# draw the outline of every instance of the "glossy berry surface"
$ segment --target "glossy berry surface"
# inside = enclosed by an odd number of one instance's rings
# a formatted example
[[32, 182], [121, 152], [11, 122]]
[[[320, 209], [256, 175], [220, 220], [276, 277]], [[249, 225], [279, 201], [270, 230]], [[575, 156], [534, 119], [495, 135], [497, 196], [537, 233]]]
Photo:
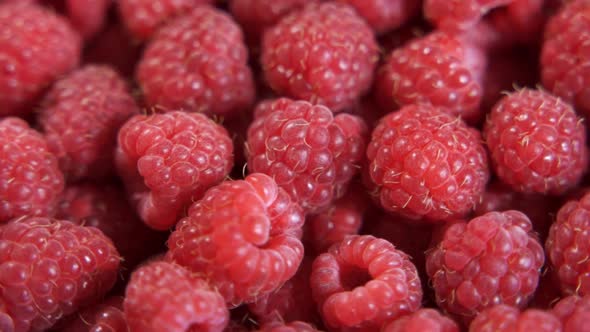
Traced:
[[562, 323], [563, 328], [563, 332], [573, 332], [580, 331], [585, 332], [588, 327], [588, 321], [590, 318], [590, 297], [586, 296], [582, 297], [571, 295], [563, 298], [557, 302], [551, 311], [554, 315], [558, 317]]
[[391, 322], [383, 326], [381, 330], [383, 332], [406, 332], [425, 331], [448, 332], [459, 332], [459, 325], [450, 318], [443, 315], [436, 310], [428, 308], [423, 308], [411, 314], [395, 319]]
[[500, 332], [524, 332], [528, 331], [551, 332], [562, 331], [561, 323], [557, 317], [551, 313], [546, 311], [535, 309], [529, 309], [522, 312], [516, 307], [501, 304], [489, 308], [480, 313], [471, 323], [469, 329], [470, 332], [489, 332], [493, 331]]

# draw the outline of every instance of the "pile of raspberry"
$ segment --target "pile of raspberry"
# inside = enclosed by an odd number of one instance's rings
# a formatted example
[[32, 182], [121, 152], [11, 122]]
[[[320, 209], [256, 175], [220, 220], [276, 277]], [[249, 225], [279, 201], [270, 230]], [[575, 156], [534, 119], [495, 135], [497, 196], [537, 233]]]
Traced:
[[224, 331], [299, 332], [590, 332], [590, 174], [586, 116], [590, 116], [590, 0], [96, 0], [0, 0], [0, 332], [220, 332]]

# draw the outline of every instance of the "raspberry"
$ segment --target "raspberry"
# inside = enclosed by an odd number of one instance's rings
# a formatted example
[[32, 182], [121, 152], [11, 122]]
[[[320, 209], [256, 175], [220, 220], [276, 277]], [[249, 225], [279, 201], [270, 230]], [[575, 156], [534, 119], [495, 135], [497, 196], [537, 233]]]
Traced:
[[88, 2], [82, 2], [78, 0], [66, 0], [68, 16], [73, 26], [87, 39], [89, 39], [99, 32], [105, 23], [108, 10], [111, 4], [111, 0], [96, 0]]
[[320, 212], [337, 199], [343, 196], [350, 181], [357, 172], [364, 152], [366, 127], [361, 118], [347, 114], [341, 114], [334, 116], [329, 109], [321, 105], [313, 105], [304, 101], [295, 101], [284, 98], [261, 102], [255, 110], [255, 118], [248, 131], [246, 149], [248, 157], [248, 169], [252, 172], [259, 172], [272, 176], [278, 184], [291, 195], [292, 199], [296, 201], [309, 213]]
[[585, 171], [588, 159], [587, 149], [585, 145], [586, 137], [584, 124], [580, 120], [571, 106], [550, 94], [539, 90], [523, 89], [507, 95], [495, 105], [485, 124], [484, 136], [491, 153], [492, 164], [498, 177], [516, 191], [529, 193], [560, 194], [576, 186]]
[[110, 67], [90, 65], [77, 70], [55, 83], [44, 99], [43, 107], [38, 120], [44, 132], [50, 149], [58, 158], [61, 168], [68, 180], [74, 181], [86, 178], [105, 178], [114, 174], [113, 150], [115, 149], [118, 130], [130, 117], [138, 113], [138, 109], [125, 81], [114, 71]]
[[425, 0], [424, 5], [424, 16], [430, 21], [440, 28], [450, 30], [466, 30], [472, 27], [479, 22], [484, 15], [495, 8], [507, 5], [515, 0], [429, 0]]
[[79, 308], [99, 300], [113, 286], [116, 281], [120, 258], [112, 242], [96, 228], [79, 226], [67, 221], [38, 217], [22, 217], [0, 227], [0, 330], [20, 332], [31, 331], [41, 331], [49, 328], [64, 316], [73, 313]]
[[459, 332], [459, 326], [451, 319], [442, 315], [436, 310], [428, 308], [423, 308], [413, 313], [394, 320], [382, 327], [381, 332], [412, 332], [421, 331], [454, 332]]
[[479, 132], [466, 126], [461, 120], [428, 105], [410, 105], [384, 117], [372, 133], [372, 140], [367, 148], [368, 165], [365, 176], [375, 198], [384, 209], [415, 219], [426, 218], [433, 221], [444, 221], [463, 216], [471, 211], [482, 195], [489, 177], [486, 152], [482, 144]]
[[119, 131], [118, 144], [115, 157], [119, 173], [126, 182], [127, 187], [137, 205], [138, 214], [152, 228], [162, 230], [167, 229], [175, 224], [185, 208], [195, 200], [200, 198], [207, 189], [223, 180], [233, 167], [233, 148], [231, 140], [225, 129], [202, 114], [177, 111], [163, 114], [133, 116]]
[[201, 6], [174, 20], [158, 31], [144, 53], [138, 65], [136, 77], [148, 104], [159, 110], [165, 111], [179, 109], [194, 112], [200, 112], [220, 116], [229, 117], [249, 108], [254, 101], [255, 89], [251, 71], [247, 64], [248, 55], [239, 26], [225, 12], [206, 6]]
[[302, 9], [284, 17], [274, 26], [266, 31], [263, 38], [261, 62], [266, 81], [276, 93], [296, 99], [301, 99], [327, 106], [335, 113], [351, 107], [369, 89], [373, 76], [373, 71], [378, 59], [378, 47], [370, 27], [350, 6], [336, 3], [315, 4], [311, 3]]
[[33, 106], [44, 90], [48, 86], [57, 78], [77, 66], [80, 58], [81, 40], [65, 19], [38, 5], [19, 4], [0, 4], [0, 68], [4, 68], [0, 77], [0, 116], [17, 115], [23, 115], [30, 112]]
[[123, 22], [134, 37], [142, 40], [149, 39], [153, 36], [159, 27], [169, 20], [182, 13], [190, 10], [200, 4], [211, 4], [215, 0], [119, 0], [118, 5], [119, 13]]
[[163, 244], [165, 239], [159, 234], [146, 227], [137, 217], [128, 203], [123, 190], [119, 185], [107, 183], [99, 185], [88, 183], [84, 183], [67, 187], [62, 196], [56, 214], [56, 218], [67, 220], [80, 225], [96, 227], [111, 239], [124, 260], [123, 264], [127, 269], [132, 268], [143, 260], [163, 247], [159, 243]]
[[482, 96], [482, 77], [485, 67], [486, 58], [482, 51], [468, 41], [457, 36], [438, 31], [422, 37], [413, 39], [399, 48], [394, 49], [387, 58], [385, 63], [379, 68], [375, 85], [375, 93], [378, 101], [383, 109], [389, 111], [407, 105], [419, 103], [430, 104], [450, 114], [460, 116], [468, 121], [474, 121], [481, 117], [480, 104]]
[[590, 318], [590, 297], [588, 296], [581, 297], [573, 295], [562, 299], [554, 306], [552, 313], [561, 320], [563, 327], [563, 332], [588, 332], [588, 321]]
[[361, 16], [367, 21], [374, 31], [380, 34], [392, 30], [399, 28], [419, 13], [421, 1], [409, 0], [338, 0], [339, 2], [346, 3], [354, 7]]
[[64, 178], [58, 167], [57, 160], [48, 150], [47, 144], [42, 135], [29, 127], [27, 123], [20, 119], [12, 117], [0, 119], [0, 224], [9, 220], [9, 219], [26, 215], [31, 216], [48, 215], [52, 214], [59, 195], [64, 190]]
[[586, 194], [581, 199], [568, 202], [560, 209], [555, 220], [550, 229], [549, 236], [546, 243], [546, 250], [547, 256], [558, 277], [561, 290], [566, 295], [574, 294], [583, 295], [590, 295], [590, 262], [588, 259], [588, 253], [590, 250], [590, 194]]
[[211, 332], [218, 331], [223, 331], [229, 320], [229, 313], [222, 296], [216, 292], [203, 280], [195, 276], [180, 266], [167, 262], [155, 261], [141, 267], [134, 271], [126, 290], [124, 305], [124, 310], [131, 331], [153, 332], [166, 331], [170, 332], [203, 331]]
[[435, 291], [437, 304], [448, 312], [459, 316], [468, 322], [481, 311], [496, 304], [506, 304], [523, 308], [532, 296], [537, 286], [544, 259], [543, 249], [533, 234], [531, 222], [523, 213], [511, 210], [504, 212], [492, 212], [473, 219], [467, 223], [461, 222], [453, 224], [444, 232], [442, 241], [427, 253], [426, 269]]
[[295, 321], [287, 324], [279, 322], [274, 322], [263, 325], [257, 332], [321, 332], [311, 325], [307, 323], [299, 321]]
[[417, 310], [420, 306], [422, 298], [422, 290], [420, 281], [415, 267], [404, 253], [398, 250], [390, 242], [367, 235], [363, 236], [349, 236], [340, 243], [335, 245], [327, 252], [317, 257], [313, 264], [310, 280], [313, 297], [318, 304], [325, 323], [329, 326], [335, 328], [355, 328], [373, 330], [377, 329], [387, 320], [395, 319], [403, 315]]
[[529, 331], [550, 332], [561, 331], [561, 324], [558, 318], [554, 315], [548, 312], [536, 309], [531, 309], [521, 312], [518, 308], [506, 305], [499, 304], [491, 307], [481, 312], [477, 316], [472, 322], [469, 328], [469, 332], [524, 332]]
[[115, 296], [107, 299], [99, 304], [89, 307], [74, 315], [74, 319], [63, 326], [59, 331], [66, 332], [103, 332], [127, 332], [128, 330], [127, 320], [123, 311], [123, 297]]
[[241, 180], [224, 182], [210, 189], [201, 200], [193, 204], [188, 211], [188, 216], [180, 221], [168, 241], [169, 250], [168, 257], [183, 266], [207, 279], [216, 288], [220, 291], [230, 306], [251, 302], [276, 290], [285, 282], [293, 277], [301, 262], [303, 255], [303, 247], [300, 241], [302, 225], [304, 221], [301, 208], [291, 200], [286, 192], [278, 187], [271, 178], [263, 174], [252, 174]]

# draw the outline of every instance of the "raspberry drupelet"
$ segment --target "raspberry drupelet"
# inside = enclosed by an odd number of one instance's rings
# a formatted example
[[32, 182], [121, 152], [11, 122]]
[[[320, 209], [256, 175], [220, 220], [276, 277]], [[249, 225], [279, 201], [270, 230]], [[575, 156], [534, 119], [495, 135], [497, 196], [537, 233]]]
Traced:
[[428, 308], [423, 308], [415, 312], [393, 320], [392, 322], [383, 325], [381, 332], [415, 332], [419, 331], [444, 332], [459, 332], [459, 325], [450, 318], [443, 315], [434, 309]]
[[378, 69], [375, 90], [376, 98], [380, 106], [388, 112], [403, 106], [418, 103], [430, 104], [452, 115], [460, 116], [467, 121], [474, 122], [483, 116], [480, 107], [483, 93], [482, 89], [483, 75], [487, 60], [484, 53], [477, 46], [466, 39], [459, 36], [440, 31], [435, 31], [423, 37], [419, 37], [411, 40], [402, 46], [393, 50], [387, 57], [385, 63]]
[[260, 332], [321, 332], [313, 326], [308, 323], [300, 321], [295, 321], [288, 323], [274, 322], [265, 324], [257, 331]]
[[516, 307], [500, 304], [491, 307], [481, 312], [477, 316], [471, 323], [469, 327], [469, 332], [524, 332], [528, 331], [549, 332], [562, 332], [562, 325], [559, 319], [555, 315], [550, 312], [537, 309], [529, 309], [522, 312]]
[[284, 17], [274, 26], [266, 31], [263, 38], [261, 61], [265, 79], [272, 89], [279, 94], [292, 98], [306, 100], [316, 104], [323, 104], [335, 112], [351, 108], [354, 104], [370, 87], [373, 77], [373, 72], [378, 60], [378, 46], [372, 31], [366, 22], [348, 5], [329, 2], [320, 4], [312, 3]]
[[418, 310], [422, 300], [422, 288], [416, 268], [410, 261], [406, 254], [398, 250], [390, 242], [367, 235], [354, 235], [331, 247], [329, 251], [317, 257], [313, 263], [310, 281], [314, 301], [318, 304], [323, 320], [329, 328], [374, 331], [387, 321]]
[[120, 257], [111, 240], [96, 228], [79, 226], [67, 221], [38, 217], [22, 217], [0, 227], [0, 330], [12, 332], [43, 331], [51, 327], [61, 318], [73, 313], [82, 307], [99, 301], [110, 289], [114, 284], [118, 275]]
[[124, 310], [131, 332], [159, 332], [163, 331], [172, 332], [199, 331], [222, 332], [229, 321], [229, 313], [222, 296], [203, 280], [182, 267], [172, 263], [161, 261], [152, 261], [134, 271], [127, 287], [124, 302]]
[[588, 163], [588, 150], [586, 146], [586, 128], [571, 106], [549, 93], [539, 90], [523, 89], [507, 95], [496, 104], [489, 115], [484, 128], [484, 137], [490, 152], [492, 164], [498, 177], [515, 191], [529, 193], [560, 194], [575, 187], [581, 179]]
[[365, 178], [373, 196], [385, 210], [413, 219], [425, 218], [432, 221], [440, 222], [464, 216], [474, 208], [484, 191], [489, 175], [486, 152], [478, 131], [469, 127], [458, 118], [448, 114], [432, 106], [423, 104], [405, 106], [400, 111], [391, 113], [382, 118], [372, 134], [372, 139], [367, 148], [368, 166], [365, 170]]
[[532, 232], [531, 222], [522, 212], [512, 210], [504, 212], [492, 212], [473, 219], [467, 223], [463, 222], [454, 223], [446, 229], [442, 235], [442, 240], [433, 248], [427, 252], [426, 270], [435, 291], [437, 304], [443, 309], [466, 322], [470, 322], [480, 311], [497, 304], [508, 304], [524, 309], [537, 287], [541, 268], [544, 262], [543, 248]]
[[260, 172], [270, 176], [297, 202], [309, 213], [321, 212], [337, 199], [344, 195], [350, 181], [358, 171], [363, 158], [367, 128], [363, 120], [359, 117], [347, 114], [334, 115], [327, 107], [320, 105], [313, 105], [307, 102], [281, 98], [260, 102], [255, 111], [255, 118], [248, 130], [246, 149], [248, 160], [248, 169], [252, 172]]
[[366, 20], [376, 33], [381, 34], [401, 27], [407, 22], [416, 16], [420, 13], [421, 5], [421, 1], [411, 0], [337, 0], [340, 2], [348, 4], [354, 7], [357, 12]]
[[68, 181], [75, 181], [86, 178], [98, 179], [112, 176], [114, 172], [113, 152], [116, 146], [118, 130], [129, 118], [139, 112], [138, 108], [125, 81], [111, 67], [90, 65], [70, 73], [55, 83], [44, 99], [38, 121], [45, 135], [50, 149], [58, 158], [62, 170]]
[[557, 316], [562, 323], [563, 327], [563, 332], [588, 332], [588, 322], [590, 319], [590, 296], [586, 296], [582, 297], [573, 295], [562, 298], [559, 302], [557, 302], [551, 311], [556, 316]]
[[129, 332], [129, 328], [127, 322], [123, 309], [123, 297], [118, 296], [114, 296], [108, 298], [100, 303], [88, 307], [73, 315], [73, 319], [62, 326], [60, 330], [62, 332]]
[[188, 13], [175, 19], [158, 31], [147, 47], [137, 67], [136, 78], [142, 90], [145, 101], [156, 111], [167, 111], [180, 109], [185, 111], [205, 113], [212, 116], [229, 117], [248, 109], [254, 101], [255, 88], [251, 70], [248, 66], [248, 54], [240, 28], [226, 12], [207, 6], [199, 6]]
[[244, 180], [226, 181], [208, 190], [201, 200], [193, 204], [188, 211], [188, 216], [180, 221], [168, 241], [169, 251], [167, 257], [195, 273], [199, 274], [222, 294], [230, 306], [251, 302], [275, 291], [294, 276], [303, 258], [303, 246], [300, 240], [304, 220], [301, 208], [268, 176], [259, 173], [248, 175]]
[[66, 19], [45, 8], [33, 4], [15, 3], [0, 4], [0, 68], [4, 68], [0, 77], [0, 116], [18, 115], [22, 116], [31, 112], [36, 101], [47, 87], [57, 78], [77, 66], [80, 60], [81, 44], [81, 38], [68, 23]]
[[49, 151], [46, 141], [42, 135], [29, 127], [27, 123], [21, 119], [14, 117], [0, 118], [0, 224], [13, 218], [25, 215], [36, 216], [51, 215], [64, 188], [64, 177], [59, 169], [56, 157]]
[[188, 113], [176, 111], [164, 114], [138, 115], [131, 118], [119, 131], [118, 144], [115, 156], [119, 174], [125, 182], [132, 199], [137, 205], [137, 210], [140, 216], [147, 225], [155, 229], [164, 230], [173, 226], [192, 202], [200, 198], [207, 189], [223, 180], [229, 173], [233, 165], [233, 144], [226, 130], [220, 125], [200, 113]]
[[465, 30], [471, 28], [479, 22], [485, 14], [491, 11], [492, 9], [510, 4], [513, 0], [424, 0], [424, 16], [431, 22], [439, 28], [452, 31]]

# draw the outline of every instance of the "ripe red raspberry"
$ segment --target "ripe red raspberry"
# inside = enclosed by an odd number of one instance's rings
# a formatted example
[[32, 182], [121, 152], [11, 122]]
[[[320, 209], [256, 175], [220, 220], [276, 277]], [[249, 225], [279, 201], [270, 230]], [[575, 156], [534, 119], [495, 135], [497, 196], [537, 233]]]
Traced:
[[128, 332], [129, 328], [127, 324], [127, 320], [123, 311], [123, 297], [117, 296], [113, 296], [98, 304], [89, 307], [73, 315], [73, 319], [65, 324], [59, 331], [64, 332]]
[[254, 102], [255, 90], [252, 74], [247, 62], [248, 55], [240, 28], [228, 14], [208, 6], [200, 6], [183, 16], [177, 18], [158, 31], [146, 49], [138, 65], [136, 77], [148, 104], [158, 111], [166, 111], [178, 109], [193, 112], [200, 112], [212, 115], [228, 117], [247, 109]]
[[590, 40], [590, 1], [570, 1], [565, 4], [560, 11], [549, 20], [545, 33], [545, 40], [543, 44], [541, 55], [541, 73], [543, 85], [556, 95], [573, 104], [579, 112], [590, 115], [590, 90], [588, 86], [590, 79], [590, 71], [589, 66], [590, 52], [586, 46]]
[[339, 244], [334, 245], [328, 252], [317, 257], [313, 264], [310, 280], [313, 297], [318, 304], [324, 321], [329, 327], [346, 329], [353, 328], [372, 330], [378, 329], [384, 322], [415, 311], [420, 307], [422, 299], [422, 288], [416, 269], [407, 256], [385, 240], [366, 235], [362, 236], [355, 235], [348, 237]]
[[0, 120], [0, 224], [13, 218], [25, 215], [32, 216], [51, 215], [60, 194], [64, 188], [64, 178], [58, 167], [57, 159], [49, 152], [46, 141], [41, 134], [30, 128], [26, 122], [18, 118], [8, 117]]
[[580, 180], [587, 166], [588, 154], [585, 144], [586, 138], [585, 127], [571, 106], [552, 95], [540, 90], [523, 89], [507, 95], [495, 105], [485, 124], [484, 137], [491, 153], [491, 159], [497, 176], [518, 192], [559, 194], [576, 186]]
[[477, 47], [465, 39], [443, 32], [437, 31], [420, 38], [413, 39], [399, 48], [394, 49], [387, 58], [385, 63], [379, 68], [375, 85], [375, 92], [377, 100], [382, 108], [389, 111], [407, 105], [419, 103], [430, 104], [450, 114], [460, 116], [467, 121], [475, 121], [482, 116], [480, 106], [482, 95], [482, 79], [486, 61], [484, 53]]
[[544, 259], [543, 249], [532, 233], [532, 225], [524, 213], [512, 210], [504, 212], [492, 212], [473, 219], [467, 223], [461, 222], [453, 224], [444, 232], [442, 240], [427, 253], [426, 269], [435, 291], [437, 304], [449, 313], [457, 315], [468, 322], [481, 311], [496, 304], [506, 304], [524, 308], [532, 296], [537, 286]]
[[394, 320], [382, 327], [381, 332], [415, 332], [419, 331], [454, 332], [459, 332], [459, 326], [451, 319], [441, 314], [436, 310], [429, 308], [423, 308], [413, 313]]
[[473, 209], [483, 193], [489, 177], [486, 152], [482, 144], [479, 132], [466, 126], [460, 119], [429, 105], [410, 105], [384, 117], [372, 133], [372, 140], [366, 149], [369, 165], [366, 169], [366, 176], [375, 198], [385, 210], [401, 214], [412, 219], [426, 218], [435, 221], [449, 220], [466, 215]]
[[225, 298], [228, 304], [237, 306], [243, 302], [248, 303], [276, 290], [285, 282], [294, 276], [303, 258], [303, 247], [300, 241], [302, 225], [304, 221], [301, 209], [271, 178], [263, 174], [252, 174], [241, 180], [224, 182], [210, 189], [201, 200], [193, 204], [188, 211], [188, 216], [180, 221], [168, 241], [169, 250], [168, 257], [183, 266], [207, 279]]
[[121, 18], [129, 31], [137, 38], [143, 40], [151, 38], [160, 26], [176, 16], [186, 12], [199, 5], [204, 4], [211, 4], [215, 0], [118, 0], [118, 7]]
[[152, 228], [162, 230], [168, 229], [175, 224], [185, 208], [195, 200], [200, 198], [207, 189], [223, 180], [233, 167], [233, 149], [232, 142], [225, 129], [202, 114], [176, 111], [163, 114], [133, 116], [119, 131], [118, 144], [115, 157], [119, 173], [125, 182], [134, 202], [137, 202], [137, 210], [141, 218]]
[[22, 217], [0, 227], [0, 330], [17, 332], [42, 331], [49, 328], [61, 318], [74, 312], [79, 308], [101, 299], [114, 284], [117, 278], [120, 257], [110, 239], [96, 228], [79, 226], [67, 221], [37, 217]]
[[299, 321], [294, 322], [288, 323], [275, 322], [264, 324], [257, 332], [321, 332], [313, 326], [305, 322]]
[[74, 181], [86, 178], [98, 179], [112, 176], [114, 172], [113, 152], [116, 146], [117, 134], [120, 127], [132, 116], [138, 113], [138, 109], [125, 81], [114, 71], [110, 67], [90, 65], [77, 70], [71, 73], [55, 83], [45, 98], [38, 120], [45, 135], [50, 149], [58, 158], [61, 169], [69, 181]]
[[17, 115], [23, 115], [30, 112], [37, 99], [48, 86], [57, 78], [77, 66], [80, 58], [81, 40], [66, 20], [50, 11], [39, 6], [19, 3], [15, 4], [0, 4], [0, 60], [0, 68], [4, 68], [0, 77], [0, 116]]
[[529, 309], [521, 312], [518, 308], [500, 304], [491, 307], [479, 313], [475, 319], [470, 323], [469, 332], [524, 332], [528, 331], [551, 332], [556, 332], [561, 331], [561, 323], [557, 317], [551, 313], [546, 311], [535, 309]]
[[472, 27], [479, 22], [484, 15], [495, 8], [510, 4], [515, 0], [424, 0], [424, 16], [438, 27], [447, 30], [466, 30]]
[[96, 227], [112, 240], [123, 259], [122, 265], [129, 270], [151, 255], [156, 254], [163, 246], [165, 239], [158, 233], [146, 227], [137, 217], [128, 203], [123, 190], [119, 185], [107, 183], [99, 184], [84, 183], [67, 187], [62, 196], [56, 214], [56, 218], [67, 220], [79, 225]]
[[272, 176], [280, 187], [286, 190], [307, 212], [314, 213], [326, 208], [337, 199], [343, 196], [350, 181], [357, 172], [364, 154], [366, 127], [361, 118], [347, 114], [333, 115], [329, 109], [321, 105], [313, 105], [304, 101], [295, 101], [284, 98], [261, 102], [255, 110], [255, 118], [249, 128], [246, 149], [248, 160], [248, 169], [252, 172], [259, 172]]
[[559, 280], [559, 284], [563, 294], [568, 295], [575, 294], [582, 295], [590, 295], [590, 262], [588, 258], [590, 250], [590, 194], [586, 194], [581, 199], [569, 201], [559, 210], [555, 221], [550, 229], [549, 236], [546, 243], [546, 248], [547, 256]]
[[366, 20], [376, 33], [381, 34], [385, 32], [399, 28], [419, 13], [421, 8], [421, 2], [414, 0], [338, 0], [339, 2], [346, 3], [354, 7], [361, 16]]
[[563, 327], [563, 332], [587, 332], [589, 327], [588, 322], [590, 319], [590, 296], [579, 297], [579, 296], [572, 295], [561, 299], [554, 307], [551, 312], [561, 320]]
[[369, 89], [373, 76], [373, 72], [378, 59], [378, 47], [370, 27], [350, 6], [331, 2], [322, 4], [311, 3], [299, 11], [294, 12], [281, 19], [275, 26], [265, 32], [262, 43], [262, 66], [266, 80], [273, 90], [282, 95], [325, 105], [335, 112], [349, 108]]
[[229, 313], [222, 296], [213, 289], [204, 281], [178, 265], [161, 261], [154, 261], [143, 266], [134, 271], [127, 287], [124, 302], [124, 310], [131, 331], [152, 332], [175, 332], [196, 331], [219, 332], [223, 331], [229, 320]]

